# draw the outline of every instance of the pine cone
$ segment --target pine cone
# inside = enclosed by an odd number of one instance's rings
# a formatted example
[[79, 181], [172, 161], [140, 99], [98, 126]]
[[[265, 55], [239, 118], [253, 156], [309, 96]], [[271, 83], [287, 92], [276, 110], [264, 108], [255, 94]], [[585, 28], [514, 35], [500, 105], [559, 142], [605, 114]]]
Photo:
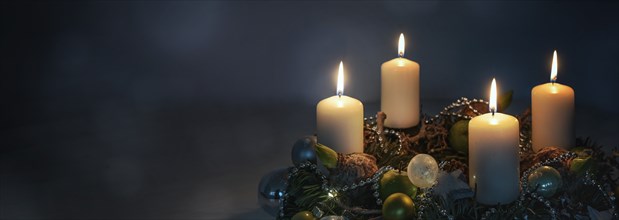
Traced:
[[347, 185], [349, 186], [353, 183], [357, 183], [362, 180], [371, 177], [375, 174], [378, 169], [375, 157], [371, 155], [363, 153], [359, 153], [345, 154], [338, 153], [338, 158], [336, 167], [331, 170], [329, 178], [330, 182], [339, 185]]

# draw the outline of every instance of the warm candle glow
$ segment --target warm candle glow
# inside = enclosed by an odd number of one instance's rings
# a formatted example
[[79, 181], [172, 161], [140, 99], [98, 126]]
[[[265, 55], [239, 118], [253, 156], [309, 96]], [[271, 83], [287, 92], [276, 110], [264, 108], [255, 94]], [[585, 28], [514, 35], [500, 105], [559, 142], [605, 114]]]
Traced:
[[490, 96], [489, 105], [490, 111], [494, 116], [494, 114], [497, 110], [497, 93], [496, 82], [495, 78], [493, 78], [491, 86]]
[[535, 86], [531, 91], [531, 130], [532, 134], [531, 137], [533, 150], [537, 152], [547, 146], [551, 146], [568, 149], [574, 145], [575, 136], [574, 133], [574, 110], [575, 104], [574, 95], [574, 89], [568, 86], [556, 82], [558, 70], [558, 57], [557, 52], [555, 49], [553, 54], [550, 78], [550, 82]]
[[420, 66], [417, 62], [404, 58], [405, 42], [402, 32], [399, 37], [398, 48], [398, 57], [382, 63], [381, 68], [381, 111], [388, 115], [384, 122], [385, 127], [405, 129], [403, 128], [410, 128], [419, 124], [420, 118], [420, 105], [419, 101], [420, 97]]
[[555, 50], [553, 54], [552, 65], [551, 70], [551, 74], [550, 78], [551, 82], [555, 82], [557, 78], [558, 67], [556, 66], [558, 65], [557, 60], [557, 51]]
[[489, 103], [491, 113], [482, 114], [472, 118], [469, 122], [468, 127], [468, 150], [469, 186], [473, 188], [476, 194], [476, 199], [479, 203], [491, 205], [502, 204], [507, 204], [517, 199], [519, 195], [519, 128], [519, 123], [517, 119], [510, 115], [497, 112], [497, 94], [496, 80], [493, 78], [491, 87]]
[[343, 63], [341, 60], [339, 67], [337, 79], [337, 87], [336, 94], [341, 97], [343, 94], [344, 88], [344, 84], [343, 67]]
[[405, 45], [404, 36], [402, 32], [399, 38], [398, 51], [398, 53], [399, 57], [403, 57], [404, 55]]
[[343, 62], [340, 62], [338, 71], [336, 95], [331, 96], [324, 99], [319, 102], [316, 107], [317, 133], [318, 142], [328, 146], [337, 152], [345, 154], [356, 152], [363, 152], [364, 140], [364, 136], [363, 104], [358, 100], [352, 97], [343, 95], [344, 83]]

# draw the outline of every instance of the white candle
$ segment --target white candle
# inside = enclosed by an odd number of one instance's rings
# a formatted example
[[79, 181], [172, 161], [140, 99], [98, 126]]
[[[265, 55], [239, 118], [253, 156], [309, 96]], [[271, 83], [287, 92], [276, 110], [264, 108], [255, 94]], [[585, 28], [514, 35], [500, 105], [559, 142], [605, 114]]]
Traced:
[[469, 183], [472, 188], [476, 188], [476, 200], [481, 203], [490, 205], [503, 204], [507, 204], [515, 200], [519, 195], [519, 156], [518, 152], [519, 136], [519, 121], [514, 117], [506, 114], [496, 113], [497, 106], [496, 101], [496, 83], [493, 78], [491, 90], [490, 105], [490, 113], [484, 114], [473, 118], [469, 123]]
[[318, 142], [327, 146], [340, 153], [344, 153], [363, 152], [363, 104], [357, 99], [343, 95], [343, 65], [341, 61], [339, 68], [337, 84], [337, 90], [336, 95], [322, 100], [317, 104], [317, 138]]
[[533, 148], [536, 152], [545, 147], [549, 146], [553, 146], [567, 149], [573, 145], [575, 137], [573, 120], [574, 116], [574, 109], [575, 103], [574, 98], [575, 94], [573, 88], [555, 82], [557, 77], [557, 54], [554, 50], [552, 65], [551, 76], [551, 82], [534, 87], [531, 92], [532, 104], [532, 144]]
[[419, 95], [420, 91], [419, 78], [419, 64], [413, 61], [403, 58], [404, 54], [404, 37], [403, 34], [400, 35], [398, 51], [399, 57], [386, 62], [381, 65], [381, 110], [388, 116], [385, 120], [385, 126], [393, 128], [408, 128], [418, 125], [420, 118], [420, 108]]

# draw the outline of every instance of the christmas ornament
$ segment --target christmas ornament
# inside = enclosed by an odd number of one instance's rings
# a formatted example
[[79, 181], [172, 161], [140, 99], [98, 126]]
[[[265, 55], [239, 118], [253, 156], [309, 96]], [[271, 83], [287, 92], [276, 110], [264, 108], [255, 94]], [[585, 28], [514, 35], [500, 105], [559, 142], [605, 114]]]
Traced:
[[576, 147], [570, 150], [578, 154], [578, 157], [572, 160], [569, 165], [569, 170], [576, 173], [578, 175], [583, 175], [588, 171], [592, 171], [596, 170], [596, 164], [593, 158], [591, 158], [592, 151], [591, 149], [587, 149], [583, 147]]
[[303, 162], [308, 161], [315, 164], [316, 162], [316, 153], [315, 146], [317, 142], [316, 136], [306, 136], [296, 141], [292, 149], [291, 156], [293, 164], [297, 166]]
[[528, 184], [531, 189], [537, 188], [536, 193], [537, 193], [547, 198], [552, 197], [562, 185], [562, 179], [560, 174], [555, 168], [548, 166], [543, 166], [534, 170], [528, 177]]
[[415, 213], [413, 200], [408, 195], [401, 193], [394, 193], [389, 196], [385, 201], [382, 207], [382, 218], [385, 220], [401, 220], [412, 219]]
[[439, 169], [436, 160], [431, 156], [427, 154], [418, 154], [413, 157], [408, 165], [407, 171], [408, 177], [413, 184], [418, 187], [423, 188], [427, 188], [432, 186], [436, 181], [438, 174]]
[[395, 170], [390, 170], [384, 174], [380, 180], [379, 185], [379, 193], [383, 201], [390, 195], [394, 193], [402, 193], [406, 194], [411, 197], [415, 197], [417, 192], [417, 187], [413, 185], [406, 174]]
[[449, 145], [458, 152], [467, 154], [468, 152], [468, 126], [469, 120], [461, 120], [457, 122], [450, 128], [448, 137]]
[[337, 165], [338, 155], [335, 151], [328, 147], [319, 143], [319, 144], [316, 145], [316, 154], [321, 164], [327, 168], [331, 169], [336, 167], [335, 166]]
[[276, 216], [279, 210], [279, 203], [285, 193], [288, 172], [288, 168], [283, 168], [271, 172], [262, 177], [258, 189], [258, 201], [261, 207], [268, 213], [273, 216]]
[[584, 175], [587, 171], [591, 171], [595, 170], [595, 161], [589, 156], [585, 157], [579, 157], [572, 160], [569, 167], [570, 171], [574, 172], [579, 175]]
[[290, 219], [293, 220], [315, 220], [315, 219], [311, 212], [307, 211], [302, 211], [297, 213]]

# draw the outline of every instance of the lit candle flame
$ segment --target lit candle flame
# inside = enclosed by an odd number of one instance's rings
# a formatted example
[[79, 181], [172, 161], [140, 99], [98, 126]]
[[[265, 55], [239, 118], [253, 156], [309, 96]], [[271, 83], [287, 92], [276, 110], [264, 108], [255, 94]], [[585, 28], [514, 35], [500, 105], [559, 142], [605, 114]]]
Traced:
[[556, 82], [558, 69], [557, 56], [557, 51], [555, 50], [553, 54], [553, 58], [552, 62], [551, 73], [550, 79], [552, 83]]
[[399, 38], [398, 51], [398, 55], [399, 57], [403, 57], [404, 55], [405, 45], [404, 36], [402, 32]]
[[343, 67], [343, 63], [341, 60], [339, 67], [337, 79], [337, 87], [336, 94], [341, 97], [343, 94], [344, 88], [344, 84]]
[[494, 114], [497, 110], [497, 93], [496, 82], [495, 78], [493, 78], [491, 86], [490, 97], [489, 104], [490, 112], [491, 112], [493, 116]]

